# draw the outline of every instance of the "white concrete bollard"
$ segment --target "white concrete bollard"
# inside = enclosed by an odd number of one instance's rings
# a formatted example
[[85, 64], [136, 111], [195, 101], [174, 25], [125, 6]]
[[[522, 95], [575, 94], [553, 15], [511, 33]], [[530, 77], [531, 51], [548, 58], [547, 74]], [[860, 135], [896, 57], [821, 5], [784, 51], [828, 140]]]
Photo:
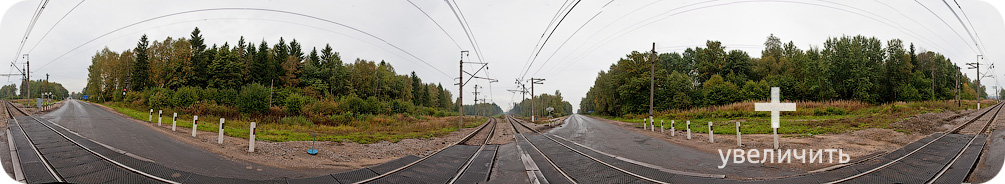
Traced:
[[220, 118], [219, 128], [218, 139], [218, 144], [223, 144], [224, 127], [225, 119], [226, 118]]
[[148, 122], [152, 122], [152, 115], [153, 109], [150, 109], [149, 112], [148, 118]]
[[251, 122], [250, 124], [249, 147], [248, 152], [254, 152], [255, 146], [255, 134], [256, 124], [255, 122]]
[[177, 113], [176, 111], [173, 115], [172, 122], [173, 120], [172, 127], [172, 131], [176, 131], [177, 123]]
[[687, 134], [686, 136], [689, 141], [691, 138], [690, 123], [689, 119], [686, 123], [686, 128]]
[[713, 130], [712, 125], [713, 127], [713, 123], [711, 122], [708, 123], [709, 137], [709, 141], [710, 143], [714, 143]]
[[671, 120], [671, 136], [675, 136], [675, 120]]
[[742, 146], [741, 138], [740, 123], [741, 122], [736, 122], [736, 128], [737, 142], [737, 146]]
[[197, 133], [197, 127], [198, 117], [197, 115], [192, 117], [194, 118], [193, 121], [191, 129], [192, 127], [192, 136], [195, 137], [196, 137]]
[[158, 113], [159, 111], [158, 116], [158, 126], [161, 126], [162, 124], [162, 116], [163, 110], [159, 110]]
[[663, 124], [664, 126], [663, 121], [661, 118], [661, 133], [664, 133], [665, 131]]

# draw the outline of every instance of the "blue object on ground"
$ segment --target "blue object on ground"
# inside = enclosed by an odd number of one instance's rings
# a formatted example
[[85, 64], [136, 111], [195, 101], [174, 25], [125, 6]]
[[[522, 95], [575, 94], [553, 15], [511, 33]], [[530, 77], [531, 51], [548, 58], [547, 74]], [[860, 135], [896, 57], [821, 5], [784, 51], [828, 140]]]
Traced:
[[319, 151], [316, 149], [310, 149], [306, 151], [311, 155], [316, 155]]

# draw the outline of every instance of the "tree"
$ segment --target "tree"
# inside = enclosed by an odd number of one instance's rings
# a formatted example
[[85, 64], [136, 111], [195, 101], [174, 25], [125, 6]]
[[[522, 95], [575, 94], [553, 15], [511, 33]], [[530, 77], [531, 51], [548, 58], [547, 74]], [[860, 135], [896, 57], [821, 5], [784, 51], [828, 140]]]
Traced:
[[147, 50], [149, 43], [146, 35], [144, 33], [141, 37], [134, 50], [136, 62], [130, 75], [131, 76], [130, 85], [130, 89], [134, 91], [140, 91], [149, 85], [150, 81], [148, 74], [149, 68], [149, 63], [148, 59]]
[[187, 85], [194, 86], [206, 86], [206, 82], [209, 78], [208, 70], [210, 63], [208, 56], [204, 52], [206, 49], [206, 45], [199, 29], [197, 27], [191, 32], [189, 41], [190, 45], [192, 51], [190, 56], [192, 61], [192, 68], [193, 74], [190, 80], [187, 81]]

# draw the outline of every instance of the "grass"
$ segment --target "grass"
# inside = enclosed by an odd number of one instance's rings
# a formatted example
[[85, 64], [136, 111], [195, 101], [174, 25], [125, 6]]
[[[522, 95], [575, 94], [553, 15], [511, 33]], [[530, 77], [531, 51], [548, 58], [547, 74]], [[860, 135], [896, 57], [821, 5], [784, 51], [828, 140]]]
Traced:
[[[799, 110], [791, 112], [782, 112], [781, 127], [777, 130], [781, 134], [792, 134], [803, 136], [823, 134], [842, 133], [871, 128], [879, 128], [892, 129], [899, 132], [912, 133], [908, 130], [899, 129], [890, 125], [915, 115], [934, 112], [957, 111], [976, 107], [976, 101], [964, 101], [962, 107], [958, 107], [955, 101], [946, 101], [900, 102], [877, 105], [871, 105], [864, 103], [852, 101], [812, 102], [796, 102]], [[660, 121], [663, 120], [664, 128], [670, 129], [671, 120], [676, 120], [674, 128], [680, 130], [686, 129], [686, 121], [691, 120], [691, 131], [698, 133], [708, 133], [708, 122], [713, 122], [713, 129], [715, 134], [736, 134], [736, 122], [741, 122], [740, 129], [745, 134], [771, 134], [770, 121], [770, 116], [768, 112], [757, 112], [753, 110], [753, 102], [741, 102], [722, 106], [709, 107], [686, 110], [670, 110], [656, 113], [655, 121], [656, 127], [660, 127]], [[599, 116], [608, 119], [625, 122], [634, 123], [636, 127], [643, 127], [644, 119], [649, 115], [627, 115], [622, 117]], [[981, 106], [986, 107], [994, 104], [995, 100], [983, 100]]]
[[[444, 135], [457, 130], [457, 117], [437, 118], [427, 117], [428, 121], [415, 123], [404, 123], [400, 122], [382, 126], [367, 126], [365, 122], [355, 122], [350, 125], [329, 126], [325, 125], [307, 125], [272, 123], [256, 123], [256, 139], [276, 142], [293, 141], [309, 141], [313, 140], [324, 141], [348, 141], [366, 144], [384, 141], [396, 142], [403, 139], [418, 138], [430, 138]], [[249, 134], [250, 121], [238, 119], [226, 119], [224, 126], [225, 135], [233, 137], [248, 138]], [[149, 114], [149, 109], [139, 110], [122, 106], [112, 103], [102, 103], [104, 105], [133, 118], [144, 121], [148, 120]], [[217, 132], [219, 127], [219, 117], [207, 116], [199, 116], [198, 130], [202, 131]], [[179, 113], [176, 126], [192, 128], [193, 115]], [[464, 128], [476, 127], [484, 123], [488, 119], [480, 117], [476, 118], [466, 116]], [[166, 108], [162, 126], [171, 127], [171, 117], [175, 111]], [[154, 113], [151, 123], [157, 123], [157, 109]]]

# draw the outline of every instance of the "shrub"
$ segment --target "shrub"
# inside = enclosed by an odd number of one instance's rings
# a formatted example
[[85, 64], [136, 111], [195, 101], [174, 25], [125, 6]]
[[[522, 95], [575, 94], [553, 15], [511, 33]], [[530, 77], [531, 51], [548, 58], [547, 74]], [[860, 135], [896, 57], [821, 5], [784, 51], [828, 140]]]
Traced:
[[307, 104], [314, 102], [316, 100], [310, 97], [304, 96], [300, 94], [294, 93], [290, 93], [285, 100], [285, 106], [287, 111], [294, 114], [300, 114], [301, 112], [302, 107]]
[[268, 109], [267, 99], [269, 95], [268, 88], [260, 84], [255, 83], [246, 85], [242, 88], [238, 98], [238, 102], [237, 102], [239, 109], [243, 112], [263, 112]]
[[414, 110], [414, 106], [412, 103], [405, 101], [401, 99], [395, 99], [390, 103], [392, 113], [410, 113]]
[[290, 117], [285, 117], [281, 119], [280, 118], [280, 123], [289, 125], [293, 125], [306, 126], [310, 127], [314, 125], [309, 119], [302, 116], [294, 116]]
[[238, 90], [232, 89], [221, 89], [220, 91], [219, 89], [218, 97], [216, 101], [219, 103], [227, 105], [236, 105], [235, 102], [237, 101], [239, 94]]
[[199, 94], [201, 90], [196, 87], [182, 87], [177, 90], [174, 94], [172, 98], [172, 104], [176, 107], [187, 107], [193, 104], [199, 100]]
[[338, 106], [339, 112], [344, 112], [363, 113], [365, 108], [364, 105], [364, 101], [357, 96], [353, 94], [348, 95], [350, 96], [345, 96], [341, 99], [339, 104]]
[[147, 98], [147, 106], [151, 108], [155, 108], [168, 107], [171, 105], [170, 100], [172, 96], [172, 91], [164, 88], [154, 88], [146, 92], [149, 94]]
[[146, 96], [143, 92], [132, 91], [128, 92], [127, 91], [125, 98], [125, 102], [129, 103], [134, 106], [141, 106], [145, 104], [146, 104]]

